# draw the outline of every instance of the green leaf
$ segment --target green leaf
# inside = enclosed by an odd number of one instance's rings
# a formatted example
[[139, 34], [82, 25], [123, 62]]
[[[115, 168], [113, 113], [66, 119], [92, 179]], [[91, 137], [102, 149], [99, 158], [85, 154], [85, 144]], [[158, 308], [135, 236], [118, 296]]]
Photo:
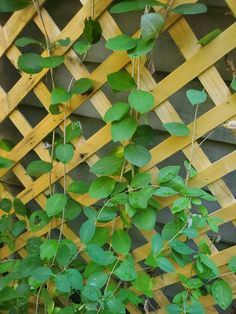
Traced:
[[126, 309], [124, 304], [117, 298], [113, 296], [113, 297], [110, 298], [106, 300], [106, 304], [110, 312], [108, 313], [124, 314], [126, 313]]
[[94, 302], [98, 302], [102, 297], [102, 293], [101, 293], [100, 289], [99, 289], [96, 287], [88, 285], [87, 285], [83, 288], [82, 293], [82, 297], [88, 299], [86, 300], [90, 300]]
[[180, 306], [176, 304], [167, 304], [165, 307], [167, 311], [168, 314], [180, 314], [182, 310]]
[[72, 94], [64, 89], [63, 87], [57, 87], [55, 88], [54, 88], [51, 94], [51, 103], [52, 105], [59, 104], [66, 102], [72, 97]]
[[70, 281], [70, 285], [72, 289], [78, 290], [82, 290], [83, 286], [83, 279], [79, 271], [75, 269], [67, 269], [66, 272], [66, 274]]
[[60, 243], [56, 256], [56, 260], [59, 266], [61, 267], [65, 267], [69, 264], [72, 257], [71, 254], [69, 246], [65, 244], [61, 243]]
[[22, 38], [18, 38], [15, 42], [15, 45], [18, 47], [24, 47], [31, 44], [36, 44], [41, 46], [42, 44], [41, 42], [33, 38], [29, 37], [20, 37]]
[[132, 281], [136, 279], [137, 278], [137, 274], [135, 270], [134, 261], [133, 257], [129, 256], [119, 265], [119, 267], [115, 269], [114, 274], [116, 276], [121, 280], [124, 281]]
[[27, 212], [27, 209], [23, 202], [18, 198], [14, 198], [13, 203], [13, 207], [16, 213], [22, 216], [25, 216]]
[[36, 160], [38, 161], [34, 161], [29, 164], [26, 169], [26, 172], [29, 176], [38, 177], [42, 175], [51, 171], [53, 167], [52, 163], [47, 162], [42, 160]]
[[46, 226], [49, 222], [49, 217], [48, 217], [46, 212], [42, 210], [35, 210], [31, 215], [29, 219], [30, 228], [31, 228], [33, 232], [35, 232], [41, 229]]
[[131, 107], [137, 111], [138, 112], [142, 114], [149, 112], [153, 107], [154, 105], [154, 99], [153, 95], [149, 92], [140, 90], [135, 90], [130, 93], [128, 97], [128, 101]]
[[12, 150], [14, 146], [14, 144], [10, 141], [6, 139], [1, 139], [0, 142], [0, 149], [8, 152]]
[[13, 166], [14, 162], [12, 160], [2, 157], [0, 157], [0, 169], [5, 168], [9, 168]]
[[132, 138], [132, 141], [137, 144], [147, 147], [152, 146], [155, 142], [155, 140], [157, 136], [157, 131], [152, 128], [151, 126], [147, 125], [140, 125], [142, 126], [138, 126], [137, 129]]
[[86, 248], [87, 253], [91, 259], [95, 262], [100, 265], [109, 265], [113, 263], [116, 259], [116, 257], [109, 251], [105, 251], [100, 247], [95, 244], [88, 244]]
[[178, 194], [178, 192], [177, 192], [171, 188], [167, 187], [162, 187], [158, 188], [155, 192], [154, 195], [161, 197], [168, 197]]
[[70, 144], [60, 144], [56, 147], [55, 152], [55, 154], [58, 159], [64, 164], [66, 164], [73, 158], [74, 154], [74, 147]]
[[130, 117], [128, 117], [116, 122], [112, 122], [111, 130], [112, 134], [112, 138], [114, 142], [122, 141], [127, 140], [131, 138], [135, 132], [137, 128], [137, 124], [135, 120], [134, 119]]
[[95, 244], [101, 247], [102, 246], [106, 243], [108, 242], [109, 235], [109, 231], [108, 228], [102, 227], [97, 227], [94, 235], [92, 239], [91, 239], [89, 243], [94, 244]]
[[94, 180], [90, 186], [89, 190], [89, 194], [92, 198], [96, 198], [99, 199], [108, 197], [112, 192], [114, 189], [116, 182], [113, 178], [106, 177], [105, 175]]
[[41, 260], [47, 260], [47, 261], [54, 257], [56, 253], [58, 248], [58, 244], [57, 240], [45, 240], [40, 246], [40, 256]]
[[120, 158], [115, 156], [106, 156], [104, 157], [103, 157], [99, 160], [90, 168], [90, 172], [91, 172], [97, 175], [110, 175], [114, 174], [122, 167], [123, 159]]
[[202, 253], [200, 253], [199, 256], [202, 263], [210, 269], [215, 276], [218, 276], [219, 274], [219, 270], [215, 263], [206, 255]]
[[153, 39], [146, 41], [142, 38], [138, 38], [136, 41], [137, 43], [135, 48], [129, 50], [128, 53], [129, 57], [132, 58], [139, 57], [143, 55], [147, 55], [149, 53], [153, 50], [155, 44], [155, 40]]
[[175, 268], [174, 267], [168, 259], [164, 257], [161, 256], [156, 258], [156, 262], [157, 266], [163, 270], [164, 271], [168, 273], [171, 272], [175, 272]]
[[189, 177], [192, 178], [194, 177], [198, 174], [197, 170], [191, 165], [189, 168], [190, 163], [187, 159], [186, 161], [185, 159], [184, 164], [186, 171], [189, 171]]
[[70, 45], [71, 41], [69, 37], [65, 37], [67, 38], [60, 39], [55, 42], [55, 44], [56, 44], [62, 47], [66, 47]]
[[53, 115], [57, 115], [61, 113], [60, 109], [59, 104], [50, 104], [49, 108], [49, 112]]
[[0, 202], [0, 207], [3, 211], [8, 213], [8, 211], [9, 213], [12, 207], [12, 203], [11, 200], [10, 200], [6, 198], [2, 198]]
[[193, 301], [190, 306], [188, 310], [188, 313], [191, 314], [204, 314], [206, 313], [201, 303], [197, 301]]
[[171, 135], [178, 136], [188, 136], [190, 134], [190, 130], [189, 129], [184, 123], [178, 122], [171, 122], [163, 124], [163, 126]]
[[55, 68], [59, 66], [64, 63], [64, 56], [51, 56], [49, 57], [41, 58], [41, 63], [40, 63], [43, 68]]
[[131, 75], [125, 70], [120, 70], [120, 71], [112, 73], [107, 76], [108, 83], [109, 83], [113, 90], [117, 91], [121, 91], [130, 90], [136, 87], [136, 85], [135, 81]]
[[154, 255], [158, 253], [163, 249], [164, 243], [161, 236], [159, 236], [161, 235], [157, 233], [152, 237], [151, 244], [152, 248], [152, 252]]
[[108, 109], [104, 117], [104, 121], [108, 123], [110, 122], [117, 121], [121, 120], [124, 116], [125, 117], [130, 110], [130, 107], [128, 103], [122, 102], [118, 102], [114, 104], [113, 104], [111, 108]]
[[113, 209], [115, 208], [107, 208], [105, 207], [99, 214], [97, 217], [97, 220], [101, 222], [107, 222], [112, 220], [117, 216], [117, 212]]
[[232, 257], [234, 258], [231, 258], [228, 264], [228, 268], [233, 272], [236, 272], [236, 256]]
[[189, 89], [191, 90], [188, 90], [186, 94], [188, 99], [192, 105], [196, 105], [204, 103], [207, 99], [208, 96], [205, 91], [201, 91], [193, 89]]
[[181, 232], [181, 233], [189, 238], [195, 238], [199, 236], [199, 233], [197, 232], [198, 231], [192, 228], [187, 228], [185, 229]]
[[77, 41], [74, 45], [73, 48], [78, 55], [82, 55], [87, 53], [91, 46], [88, 42], [83, 40], [81, 40]]
[[163, 240], [165, 240], [169, 241], [171, 239], [178, 233], [179, 229], [178, 225], [175, 221], [172, 221], [168, 222], [168, 223], [164, 225], [162, 232], [162, 236]]
[[155, 39], [158, 35], [164, 26], [165, 22], [165, 21], [161, 14], [157, 13], [150, 13], [142, 15], [141, 20], [141, 30], [142, 38], [146, 41], [150, 40], [151, 39]]
[[212, 295], [219, 306], [221, 308], [224, 310], [225, 310], [231, 305], [233, 297], [232, 290], [228, 283], [225, 280], [219, 279], [213, 283], [211, 287], [211, 291]]
[[51, 217], [56, 215], [63, 211], [65, 207], [67, 202], [67, 198], [64, 194], [60, 193], [56, 193], [50, 197], [47, 201], [46, 205], [46, 209], [48, 217]]
[[39, 55], [35, 53], [27, 53], [20, 55], [20, 57], [18, 59], [18, 66], [20, 70], [28, 74], [35, 74], [41, 72], [42, 68], [43, 70], [42, 61], [42, 57]]
[[74, 94], [78, 94], [83, 95], [87, 93], [90, 93], [93, 89], [93, 83], [90, 79], [86, 78], [82, 78], [76, 81], [75, 82], [71, 90], [72, 93]]
[[154, 285], [153, 280], [147, 273], [143, 272], [138, 272], [138, 275], [136, 280], [134, 281], [133, 286], [136, 289], [140, 292], [144, 294], [149, 297], [153, 297], [153, 291]]
[[89, 188], [89, 184], [87, 182], [78, 180], [74, 180], [76, 181], [71, 182], [69, 186], [68, 187], [68, 192], [71, 192], [77, 194], [84, 194], [88, 192]]
[[125, 34], [121, 34], [121, 35], [108, 39], [105, 46], [107, 46], [105, 47], [114, 51], [124, 50], [128, 50], [135, 47], [136, 45], [136, 39], [133, 38]]
[[182, 254], [183, 255], [188, 255], [193, 253], [194, 251], [185, 243], [181, 241], [174, 239], [176, 240], [171, 241], [169, 244], [170, 247], [178, 253]]
[[219, 29], [215, 29], [203, 37], [198, 41], [198, 45], [199, 44], [203, 46], [206, 46], [208, 44], [221, 34], [223, 32]]
[[89, 277], [87, 281], [87, 285], [93, 286], [100, 289], [103, 288], [103, 287], [106, 283], [108, 278], [108, 274], [104, 272], [94, 272], [96, 273], [92, 273]]
[[124, 150], [124, 155], [127, 160], [132, 164], [136, 166], [141, 167], [145, 166], [151, 159], [151, 155], [149, 151], [143, 146], [136, 144], [130, 144], [126, 146]]
[[124, 13], [134, 11], [139, 11], [143, 10], [147, 6], [157, 5], [158, 1], [151, 0], [147, 0], [143, 1], [137, 0], [139, 1], [133, 2], [129, 1], [125, 1], [117, 4], [112, 7], [110, 11], [112, 13]]
[[129, 202], [132, 207], [137, 208], [143, 209], [147, 208], [149, 200], [150, 200], [153, 195], [154, 191], [154, 190], [152, 187], [148, 186], [144, 187], [141, 190], [132, 192], [129, 193]]
[[48, 279], [54, 275], [52, 271], [49, 267], [38, 267], [34, 269], [33, 269], [31, 273], [31, 276], [37, 280], [38, 281], [42, 283], [46, 282]]
[[133, 179], [132, 177], [131, 186], [134, 188], [140, 187], [141, 188], [146, 186], [150, 184], [151, 179], [151, 175], [148, 173], [137, 173], [134, 177]]
[[11, 231], [11, 232], [13, 236], [14, 237], [16, 238], [25, 230], [26, 226], [26, 222], [23, 220], [17, 220], [19, 221], [15, 221], [12, 226]]
[[130, 251], [131, 245], [131, 239], [127, 231], [125, 231], [122, 229], [118, 230], [115, 230], [112, 236], [112, 246], [115, 251], [120, 254], [126, 255]]
[[21, 10], [28, 6], [31, 3], [27, 0], [0, 0], [0, 12], [13, 12], [19, 10]]
[[66, 143], [73, 141], [73, 140], [79, 138], [82, 133], [82, 129], [80, 124], [79, 121], [77, 122], [73, 122], [66, 126]]
[[89, 44], [93, 44], [97, 43], [100, 39], [102, 34], [102, 29], [100, 23], [96, 20], [94, 20], [90, 17], [85, 19], [85, 22], [83, 31], [83, 35]]
[[188, 208], [189, 204], [189, 198], [185, 197], [181, 197], [174, 201], [174, 202], [171, 208], [171, 212], [174, 214], [183, 210], [187, 208]]
[[55, 278], [55, 282], [57, 291], [59, 291], [61, 293], [69, 293], [71, 289], [70, 280], [67, 275], [63, 274], [57, 274]]
[[79, 233], [80, 238], [81, 242], [85, 244], [89, 242], [91, 240], [95, 233], [95, 223], [94, 221], [89, 219], [90, 220], [87, 220], [81, 225]]
[[[18, 294], [16, 290], [14, 288], [8, 287], [4, 287], [0, 292], [0, 301], [1, 303], [15, 299], [19, 298], [18, 297]], [[1, 6], [0, 4], [0, 8], [1, 10]]]
[[74, 200], [70, 198], [67, 201], [65, 209], [65, 220], [72, 220], [76, 218], [82, 211], [82, 208], [80, 204]]
[[132, 221], [135, 226], [140, 230], [151, 230], [155, 227], [156, 221], [156, 214], [155, 210], [151, 209], [152, 208], [147, 208], [147, 209], [140, 211], [139, 211], [133, 216]]
[[234, 78], [231, 83], [231, 85], [230, 85], [233, 90], [236, 91], [236, 78]]
[[178, 6], [171, 10], [174, 11], [175, 13], [182, 14], [186, 14], [186, 15], [206, 13], [207, 11], [207, 6], [203, 4], [198, 3], [192, 4], [188, 3], [190, 4], [183, 4]]
[[180, 170], [180, 166], [167, 166], [162, 168], [161, 168], [158, 175], [158, 181], [160, 184], [163, 183], [170, 181], [175, 178], [178, 174]]

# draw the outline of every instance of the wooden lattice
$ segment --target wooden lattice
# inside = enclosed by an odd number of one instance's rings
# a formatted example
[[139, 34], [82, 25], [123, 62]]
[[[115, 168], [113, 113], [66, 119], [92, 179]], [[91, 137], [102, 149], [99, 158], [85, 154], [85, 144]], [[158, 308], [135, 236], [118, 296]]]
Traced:
[[[198, 175], [189, 181], [191, 186], [202, 187], [207, 186], [222, 207], [210, 215], [223, 218], [225, 223], [232, 222], [236, 227], [236, 202], [234, 197], [227, 186], [221, 178], [236, 169], [236, 152], [230, 153], [212, 164], [196, 140], [225, 122], [236, 118], [236, 95], [233, 96], [214, 65], [219, 60], [236, 47], [236, 23], [233, 24], [207, 46], [202, 48], [197, 43], [197, 39], [184, 17], [171, 13], [168, 17], [166, 28], [186, 60], [180, 66], [158, 83], [154, 79], [146, 68], [142, 67], [140, 85], [142, 89], [152, 91], [155, 98], [155, 113], [163, 123], [181, 121], [180, 117], [171, 104], [168, 98], [188, 83], [197, 77], [213, 101], [215, 106], [197, 119], [195, 136], [193, 165], [198, 171]], [[0, 169], [0, 176], [5, 175], [7, 171], [12, 171], [21, 182], [25, 189], [16, 196], [26, 204], [34, 199], [43, 210], [47, 199], [44, 192], [49, 187], [49, 175], [44, 175], [35, 181], [27, 175], [21, 161], [30, 151], [34, 151], [41, 160], [50, 161], [49, 153], [44, 147], [42, 140], [58, 126], [62, 126], [63, 114], [53, 116], [49, 113], [33, 129], [18, 107], [19, 103], [28, 93], [33, 92], [48, 112], [50, 101], [50, 92], [42, 81], [48, 70], [44, 70], [33, 76], [21, 73], [21, 77], [7, 94], [0, 88], [0, 123], [8, 117], [24, 137], [9, 153], [1, 151], [2, 156], [14, 161], [14, 166], [10, 169]], [[76, 80], [82, 77], [88, 77], [92, 79], [95, 85], [92, 95], [86, 96], [74, 96], [70, 102], [67, 110], [68, 120], [71, 113], [89, 98], [92, 104], [103, 118], [106, 111], [111, 105], [101, 88], [106, 82], [108, 74], [124, 68], [131, 72], [132, 66], [126, 52], [114, 52], [90, 74], [70, 46], [57, 48], [55, 55], [65, 55], [65, 65], [67, 69]], [[27, 24], [33, 20], [40, 31], [44, 33], [43, 24], [32, 5], [23, 10], [12, 14], [4, 26], [0, 28], [0, 56], [5, 55], [16, 68], [20, 52], [14, 44], [15, 40]], [[90, 167], [99, 159], [95, 153], [111, 141], [110, 125], [106, 125], [86, 140], [82, 137], [73, 143], [76, 149], [74, 157], [67, 167], [67, 173], [85, 161]], [[46, 0], [41, 0], [43, 18], [51, 41], [67, 37], [71, 38], [71, 45], [82, 35], [84, 19], [91, 15], [91, 1], [81, 0], [83, 6], [74, 16], [61, 32], [43, 5]], [[177, 139], [171, 135], [151, 150], [152, 158], [149, 164], [142, 169], [151, 173], [155, 176], [158, 171], [158, 164], [177, 152], [182, 151], [186, 158], [191, 159], [191, 136]], [[95, 0], [95, 17], [99, 18], [103, 31], [103, 36], [105, 40], [118, 35], [121, 31], [107, 9], [113, 0]], [[164, 288], [179, 281], [176, 273], [169, 273], [155, 277], [155, 300], [160, 308], [154, 313], [165, 313], [164, 307], [169, 301], [163, 292]], [[210, 245], [212, 252], [212, 257], [223, 274], [230, 258], [236, 254], [236, 246], [231, 247], [219, 252], [206, 234], [208, 230], [204, 228], [196, 242], [204, 238]], [[136, 248], [133, 252], [138, 268], [142, 267], [138, 263], [146, 258], [150, 250], [150, 240], [154, 231], [141, 233], [146, 240], [146, 244]], [[24, 249], [27, 239], [33, 236], [44, 236], [48, 231], [48, 226], [33, 234], [30, 230], [21, 235], [16, 241], [16, 252], [24, 257], [25, 253]], [[63, 185], [63, 165], [56, 163], [51, 177], [52, 183], [59, 181]], [[65, 224], [63, 231], [65, 238], [71, 239], [81, 248], [80, 238]], [[209, 313], [217, 313], [214, 300], [210, 296], [200, 299]], [[223, 278], [231, 284], [236, 299], [236, 276], [227, 274]], [[84, 205], [92, 205], [94, 201], [86, 194], [75, 199]], [[177, 272], [189, 277], [195, 275], [190, 266], [180, 269], [177, 265]], [[5, 245], [0, 250], [0, 259], [5, 259], [13, 252]], [[235, 16], [236, 14], [236, 0], [225, 0]], [[141, 313], [139, 309], [132, 305], [126, 306], [130, 313]], [[1, 185], [2, 197], [12, 198], [11, 194]], [[168, 206], [174, 199], [167, 199], [161, 201], [163, 207]], [[60, 219], [55, 219], [52, 224], [52, 228], [56, 229], [60, 224]], [[118, 218], [115, 222], [115, 228], [122, 226]], [[178, 4], [187, 3], [183, 0], [176, 0]], [[193, 124], [189, 123], [189, 129], [193, 129]], [[67, 183], [72, 181], [67, 175]], [[107, 227], [113, 228], [108, 222]], [[193, 0], [187, 2], [198, 2]], [[43, 55], [47, 55], [46, 50]], [[86, 260], [86, 255], [82, 253]]]

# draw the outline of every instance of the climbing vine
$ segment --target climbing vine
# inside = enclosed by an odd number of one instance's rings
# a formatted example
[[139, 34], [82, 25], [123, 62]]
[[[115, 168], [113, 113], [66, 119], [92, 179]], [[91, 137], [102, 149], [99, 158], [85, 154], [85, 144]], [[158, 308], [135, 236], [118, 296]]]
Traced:
[[[215, 202], [215, 197], [204, 189], [189, 186], [189, 180], [197, 174], [194, 164], [194, 144], [199, 106], [203, 106], [209, 95], [203, 90], [188, 89], [186, 96], [190, 105], [195, 107], [194, 120], [192, 130], [180, 121], [164, 123], [163, 127], [178, 141], [178, 137], [191, 136], [192, 142], [191, 158], [182, 165], [169, 165], [160, 169], [156, 175], [149, 173], [147, 165], [153, 160], [149, 150], [157, 135], [154, 129], [142, 118], [154, 108], [156, 99], [154, 94], [141, 88], [140, 66], [151, 58], [151, 53], [160, 33], [165, 27], [169, 13], [186, 14], [200, 14], [208, 11], [204, 4], [187, 4], [176, 6], [174, 1], [162, 2], [154, 0], [121, 1], [111, 7], [110, 12], [115, 15], [135, 11], [143, 12], [140, 22], [140, 31], [135, 38], [123, 33], [106, 41], [106, 48], [113, 51], [127, 51], [133, 67], [130, 71], [123, 69], [107, 76], [107, 81], [114, 92], [128, 92], [127, 100], [114, 103], [104, 116], [103, 120], [111, 125], [111, 138], [114, 143], [123, 143], [107, 155], [102, 157], [89, 169], [97, 177], [91, 182], [77, 180], [67, 183], [66, 175], [70, 162], [79, 157], [73, 144], [83, 133], [80, 123], [67, 122], [67, 106], [76, 95], [85, 96], [91, 95], [95, 90], [94, 82], [88, 78], [82, 78], [76, 81], [72, 79], [67, 89], [57, 85], [53, 78], [53, 69], [64, 63], [64, 57], [56, 54], [57, 49], [72, 45], [82, 62], [92, 45], [100, 41], [102, 30], [100, 23], [95, 17], [93, 0], [91, 7], [91, 16], [84, 21], [83, 38], [73, 43], [67, 37], [51, 43], [45, 29], [45, 43], [34, 38], [24, 37], [18, 38], [14, 44], [18, 47], [30, 47], [35, 44], [46, 51], [41, 55], [30, 51], [21, 55], [18, 60], [19, 70], [30, 75], [38, 74], [45, 69], [50, 69], [52, 78], [51, 103], [49, 107], [50, 114], [63, 116], [62, 135], [55, 140], [55, 133], [49, 147], [50, 161], [36, 160], [27, 165], [26, 174], [37, 180], [41, 176], [50, 174], [58, 163], [63, 165], [63, 192], [56, 191], [50, 182], [50, 192], [44, 209], [36, 210], [31, 213], [20, 199], [16, 197], [12, 200], [1, 197], [0, 208], [4, 212], [0, 220], [0, 242], [14, 252], [16, 240], [27, 228], [34, 233], [50, 226], [47, 237], [33, 237], [28, 240], [25, 259], [11, 258], [0, 261], [0, 308], [11, 313], [28, 313], [30, 303], [35, 302], [35, 313], [63, 314], [78, 313], [96, 314], [126, 313], [126, 303], [132, 303], [148, 313], [148, 308], [158, 284], [155, 280], [154, 271], [169, 273], [176, 272], [178, 267], [192, 266], [191, 276], [178, 274], [182, 289], [165, 308], [169, 314], [180, 313], [206, 313], [199, 297], [210, 294], [222, 309], [226, 310], [232, 302], [232, 291], [228, 283], [222, 278], [216, 263], [212, 260], [210, 246], [202, 239], [196, 247], [190, 242], [199, 236], [203, 227], [218, 233], [218, 224], [224, 222], [219, 218], [209, 215], [207, 208], [203, 205], [203, 201]], [[160, 201], [172, 199], [170, 206], [173, 219], [166, 224], [160, 232], [154, 232], [150, 245], [149, 255], [144, 261], [145, 267], [141, 268], [137, 267], [132, 251], [134, 239], [130, 236], [129, 230], [134, 227], [142, 231], [154, 231], [157, 220], [157, 213], [161, 206]], [[80, 244], [63, 238], [64, 223], [79, 217], [84, 220], [78, 229]], [[11, 12], [22, 9], [33, 4], [27, 0], [0, 0], [0, 12]], [[96, 206], [83, 206], [71, 197], [86, 195], [97, 201]], [[203, 47], [221, 33], [217, 29], [203, 37], [199, 42]], [[6, 139], [1, 139], [0, 146], [1, 150], [10, 151], [14, 146]], [[10, 160], [0, 156], [0, 168], [11, 168], [14, 163]], [[227, 273], [236, 273], [236, 257], [229, 260]], [[52, 235], [51, 226], [54, 221], [59, 221], [59, 235]], [[230, 87], [236, 92], [236, 81], [234, 76]], [[37, 1], [32, 1], [39, 15], [40, 9]], [[150, 7], [159, 8], [159, 12], [152, 12]]]

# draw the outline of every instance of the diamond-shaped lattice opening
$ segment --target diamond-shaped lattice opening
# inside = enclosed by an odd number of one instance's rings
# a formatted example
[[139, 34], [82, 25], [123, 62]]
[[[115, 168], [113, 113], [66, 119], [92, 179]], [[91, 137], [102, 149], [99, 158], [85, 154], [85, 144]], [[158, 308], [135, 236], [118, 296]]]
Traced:
[[66, 1], [66, 3], [62, 0], [50, 0], [45, 3], [44, 7], [48, 12], [61, 30], [68, 24], [75, 15], [81, 8], [82, 6], [79, 0], [70, 0]]
[[24, 188], [21, 182], [12, 171], [8, 171], [5, 175], [1, 177], [1, 182], [11, 194], [15, 196], [23, 190]]
[[98, 43], [92, 45], [88, 52], [84, 58], [84, 62], [87, 69], [90, 73], [92, 72], [110, 56], [113, 52], [112, 50], [108, 49], [105, 47], [106, 41], [102, 36], [100, 40]]
[[14, 146], [21, 141], [23, 137], [22, 135], [14, 124], [15, 120], [12, 120], [11, 122], [10, 118], [6, 118], [5, 120], [0, 123], [0, 132], [1, 138], [7, 139], [7, 140], [11, 141]]
[[[192, 106], [187, 97], [186, 94], [189, 89], [195, 89], [201, 91], [205, 88], [200, 84], [199, 80], [194, 80], [186, 85], [175, 93], [169, 97], [169, 100], [172, 105], [182, 120], [186, 125], [194, 121], [195, 114], [196, 110], [196, 106]], [[204, 104], [200, 104], [198, 108], [197, 115], [197, 119], [214, 107], [214, 104], [212, 100], [211, 100], [209, 96]]]
[[230, 190], [234, 197], [236, 197], [236, 188], [234, 183], [236, 179], [236, 171], [233, 171], [228, 174], [222, 177], [223, 180], [226, 184], [229, 190]]
[[84, 117], [88, 117], [97, 119], [101, 119], [101, 117], [97, 111], [95, 107], [91, 101], [92, 100], [88, 99], [80, 106], [76, 109], [74, 113], [80, 116], [84, 116], [83, 117], [79, 117], [79, 119], [84, 119]]
[[232, 222], [227, 222], [220, 225], [219, 224], [219, 228], [218, 232], [208, 231], [207, 233], [209, 237], [219, 251], [221, 251], [230, 247], [234, 246], [236, 243], [235, 229], [236, 227]]
[[[220, 28], [222, 32], [223, 31], [229, 27], [235, 21], [232, 15], [227, 13], [229, 13], [229, 10], [226, 5], [226, 7], [216, 7], [214, 2], [213, 6], [208, 5], [208, 13], [195, 16], [197, 15], [190, 15], [186, 16], [186, 19], [192, 29], [199, 40], [200, 39], [206, 35], [213, 30], [217, 28]], [[220, 19], [217, 19], [216, 16], [220, 16]]]
[[[58, 67], [54, 69], [53, 70], [53, 80], [55, 84], [56, 87], [64, 87], [67, 91], [71, 86], [72, 76], [70, 72], [64, 64], [63, 64]], [[53, 88], [52, 85], [52, 83], [50, 71], [47, 72], [47, 73], [42, 80], [42, 81], [46, 86], [48, 88], [49, 94]]]
[[20, 78], [20, 74], [16, 68], [14, 66], [9, 60], [6, 55], [2, 55], [2, 56], [0, 59], [0, 65], [1, 73], [5, 73], [7, 75], [2, 75], [1, 77], [1, 81], [0, 85], [5, 91], [6, 92], [10, 91], [11, 89], [17, 82]]
[[101, 121], [103, 120], [94, 119], [86, 117], [81, 117], [80, 120], [82, 127], [83, 132], [83, 136], [87, 139], [88, 139], [97, 132], [105, 126], [105, 122]]
[[3, 27], [7, 22], [10, 18], [12, 14], [13, 13], [2, 13], [1, 11], [0, 20], [0, 25]]
[[[44, 34], [40, 31], [38, 27], [34, 22], [35, 21], [32, 21], [28, 23], [18, 35], [16, 38], [17, 39], [23, 37], [30, 37], [35, 39], [39, 41], [43, 44], [45, 44], [45, 39]], [[33, 44], [34, 45], [28, 45], [24, 47], [18, 47], [18, 48], [22, 53], [26, 53], [33, 52], [40, 54], [43, 52], [43, 48], [41, 46]]]
[[47, 115], [47, 111], [42, 106], [33, 93], [30, 93], [23, 99], [22, 104], [20, 104], [18, 108], [20, 112], [21, 112], [28, 122], [33, 128], [37, 126]]
[[161, 77], [165, 78], [170, 73], [176, 69], [183, 64], [185, 60], [182, 56], [179, 50], [174, 41], [171, 37], [167, 31], [166, 31], [162, 33], [157, 41], [152, 54], [152, 62], [156, 72], [154, 76], [158, 78], [159, 82]]

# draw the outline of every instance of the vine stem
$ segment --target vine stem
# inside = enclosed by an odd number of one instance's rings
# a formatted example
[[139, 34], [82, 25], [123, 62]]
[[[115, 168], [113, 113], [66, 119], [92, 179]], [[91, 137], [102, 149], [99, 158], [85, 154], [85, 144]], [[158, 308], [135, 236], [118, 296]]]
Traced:
[[39, 300], [40, 294], [43, 286], [42, 284], [39, 288], [38, 293], [37, 291], [36, 303], [35, 310], [35, 314], [38, 314], [39, 306]]
[[187, 222], [169, 241], [167, 241], [163, 247], [160, 251], [160, 252], [157, 253], [153, 256], [156, 257], [161, 253], [168, 247], [171, 242], [177, 238], [179, 234], [181, 234], [182, 231], [186, 228], [187, 224]]
[[[118, 258], [111, 271], [109, 274], [108, 279], [106, 285], [104, 289], [104, 296], [107, 291], [109, 284], [111, 280], [112, 275], [115, 270], [116, 267], [119, 261], [120, 261], [119, 258]], [[97, 309], [97, 314], [100, 313], [101, 308], [101, 304], [100, 303], [98, 310]]]
[[195, 136], [197, 124], [197, 118], [199, 106], [199, 104], [197, 104], [195, 109], [194, 118], [192, 134], [191, 145], [191, 150], [189, 164], [187, 170], [186, 178], [185, 181], [185, 185], [187, 186], [190, 175], [190, 172], [194, 157], [194, 146]]

